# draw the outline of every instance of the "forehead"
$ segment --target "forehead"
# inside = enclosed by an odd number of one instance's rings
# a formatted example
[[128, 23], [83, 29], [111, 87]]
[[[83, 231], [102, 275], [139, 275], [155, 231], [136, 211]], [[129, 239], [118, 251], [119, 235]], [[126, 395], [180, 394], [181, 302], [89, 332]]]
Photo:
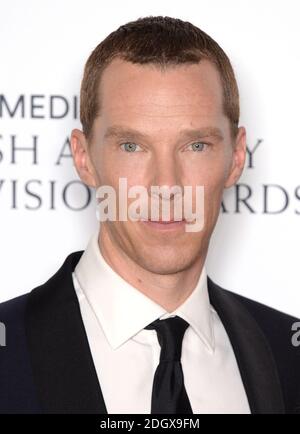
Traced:
[[133, 113], [154, 116], [172, 116], [188, 114], [193, 111], [203, 111], [207, 114], [214, 114], [222, 110], [223, 92], [219, 73], [214, 65], [207, 60], [202, 60], [197, 64], [183, 64], [169, 67], [163, 71], [153, 64], [140, 65], [118, 59], [114, 59], [103, 72], [99, 90], [99, 94], [101, 101], [101, 109], [103, 114], [111, 114], [121, 112]]

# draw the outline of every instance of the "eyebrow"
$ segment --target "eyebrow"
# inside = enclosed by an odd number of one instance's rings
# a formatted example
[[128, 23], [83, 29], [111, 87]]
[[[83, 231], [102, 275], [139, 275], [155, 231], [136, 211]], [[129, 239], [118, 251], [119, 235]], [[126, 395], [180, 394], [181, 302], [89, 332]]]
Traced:
[[[104, 139], [128, 137], [143, 139], [149, 139], [148, 135], [137, 130], [119, 125], [113, 125], [108, 127], [104, 135]], [[224, 139], [222, 131], [218, 128], [209, 126], [210, 127], [206, 127], [194, 129], [183, 129], [179, 131], [179, 136], [182, 137], [191, 138], [216, 137], [221, 140]]]

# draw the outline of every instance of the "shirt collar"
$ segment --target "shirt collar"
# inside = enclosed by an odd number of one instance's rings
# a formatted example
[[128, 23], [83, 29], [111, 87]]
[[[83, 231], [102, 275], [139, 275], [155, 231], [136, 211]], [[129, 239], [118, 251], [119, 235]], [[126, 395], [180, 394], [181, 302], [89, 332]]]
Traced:
[[75, 276], [87, 300], [101, 325], [105, 335], [113, 349], [117, 348], [157, 318], [163, 319], [175, 315], [180, 316], [187, 321], [210, 351], [214, 351], [214, 338], [212, 324], [211, 311], [207, 286], [207, 274], [204, 266], [195, 288], [188, 298], [173, 312], [169, 312], [127, 282], [108, 265], [101, 252], [98, 243], [99, 227], [91, 237], [74, 271]]

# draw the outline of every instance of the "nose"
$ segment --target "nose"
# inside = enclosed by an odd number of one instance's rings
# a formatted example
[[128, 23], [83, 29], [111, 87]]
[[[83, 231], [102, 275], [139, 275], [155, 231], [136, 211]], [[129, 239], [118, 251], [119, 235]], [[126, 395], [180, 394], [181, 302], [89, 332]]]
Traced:
[[171, 187], [176, 185], [180, 185], [180, 167], [175, 155], [173, 155], [169, 152], [164, 152], [166, 153], [161, 152], [160, 155], [157, 155], [153, 162], [152, 171], [153, 174], [151, 178], [153, 186], [160, 186], [158, 187], [164, 186]]
[[166, 205], [170, 201], [168, 208], [170, 209], [170, 217], [179, 218], [182, 214], [182, 193], [183, 195], [181, 184], [181, 170], [179, 162], [176, 156], [169, 152], [162, 152], [153, 160], [151, 181], [150, 196], [155, 200], [150, 204], [153, 215], [157, 217], [159, 213], [163, 214]]

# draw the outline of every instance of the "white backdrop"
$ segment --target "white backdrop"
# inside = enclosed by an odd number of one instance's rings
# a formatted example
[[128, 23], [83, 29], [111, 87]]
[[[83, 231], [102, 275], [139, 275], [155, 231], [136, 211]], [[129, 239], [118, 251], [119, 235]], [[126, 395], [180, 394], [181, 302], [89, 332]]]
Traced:
[[[241, 124], [246, 127], [249, 153], [246, 168], [237, 188], [233, 188], [224, 195], [225, 212], [221, 213], [211, 244], [207, 262], [208, 273], [220, 285], [251, 298], [300, 317], [299, 249], [300, 197], [300, 139], [298, 135], [300, 91], [300, 28], [299, 24], [300, 4], [297, 0], [280, 1], [270, 0], [199, 0], [184, 2], [173, 0], [143, 2], [139, 1], [53, 0], [0, 0], [0, 50], [1, 56], [0, 81], [1, 106], [0, 123], [0, 301], [25, 293], [52, 276], [70, 252], [85, 249], [90, 235], [97, 226], [93, 192], [88, 206], [88, 190], [81, 185], [73, 165], [67, 140], [73, 127], [80, 127], [78, 98], [84, 63], [92, 50], [101, 40], [120, 25], [142, 16], [153, 15], [167, 15], [190, 21], [211, 35], [223, 48], [231, 59], [236, 73], [241, 95]], [[236, 204], [237, 195], [247, 201]]]

